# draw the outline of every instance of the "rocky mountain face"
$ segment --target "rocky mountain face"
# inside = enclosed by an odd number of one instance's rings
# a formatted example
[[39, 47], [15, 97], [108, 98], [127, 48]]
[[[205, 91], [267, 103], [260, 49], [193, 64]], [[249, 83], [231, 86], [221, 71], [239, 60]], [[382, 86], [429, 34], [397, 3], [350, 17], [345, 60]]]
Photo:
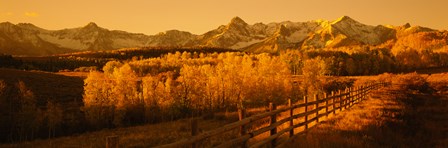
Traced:
[[15, 25], [7, 22], [5, 23], [0, 23], [0, 53], [16, 55], [43, 55], [59, 53], [71, 52], [72, 50], [66, 48], [60, 47], [54, 44], [45, 41], [38, 36], [39, 32], [44, 30], [34, 26], [30, 24], [21, 24]]
[[186, 47], [199, 46], [207, 46], [236, 49], [252, 52], [276, 52], [286, 49], [304, 49], [327, 48], [334, 48], [346, 46], [380, 45], [385, 43], [392, 44], [397, 43], [404, 46], [416, 47], [415, 42], [423, 40], [427, 41], [437, 37], [437, 46], [446, 46], [448, 41], [446, 31], [438, 31], [423, 27], [406, 25], [400, 26], [382, 26], [384, 25], [372, 26], [363, 24], [347, 16], [344, 16], [334, 21], [320, 20], [304, 22], [292, 22], [288, 21], [268, 24], [258, 23], [252, 25], [248, 24], [239, 17], [235, 17], [226, 25], [219, 26], [218, 28], [205, 33], [201, 35], [196, 35], [185, 31], [171, 30], [148, 36], [143, 34], [130, 33], [122, 31], [110, 30], [100, 27], [94, 23], [90, 23], [83, 27], [53, 31], [40, 28], [32, 24], [22, 23], [14, 25], [8, 22], [0, 23], [0, 53], [16, 55], [49, 55], [54, 54], [88, 50], [109, 50], [122, 48], [152, 46], [182, 46]]

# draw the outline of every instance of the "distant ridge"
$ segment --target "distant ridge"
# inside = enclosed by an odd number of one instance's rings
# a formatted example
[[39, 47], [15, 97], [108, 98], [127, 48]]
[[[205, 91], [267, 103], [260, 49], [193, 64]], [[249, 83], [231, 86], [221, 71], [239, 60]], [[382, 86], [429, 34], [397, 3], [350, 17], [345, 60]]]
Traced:
[[[152, 35], [146, 35], [139, 33], [131, 33], [123, 31], [111, 30], [101, 27], [95, 23], [91, 22], [82, 27], [52, 31], [41, 28], [29, 23], [25, 23], [13, 24], [8, 22], [0, 23], [0, 53], [15, 55], [26, 55], [30, 56], [68, 53], [76, 51], [99, 50], [108, 50], [135, 47], [152, 47], [165, 46], [186, 47], [205, 46], [236, 49], [252, 52], [277, 52], [286, 49], [301, 49], [334, 48], [349, 46], [377, 46], [387, 43], [392, 45], [396, 43], [404, 44], [408, 44], [410, 38], [417, 40], [431, 40], [431, 38], [443, 38], [445, 42], [438, 42], [440, 45], [433, 47], [441, 47], [446, 45], [446, 31], [439, 31], [428, 28], [406, 24], [402, 26], [389, 26], [382, 25], [374, 26], [362, 24], [348, 16], [343, 16], [333, 21], [321, 20], [302, 22], [293, 22], [287, 21], [276, 23], [262, 24], [264, 23], [248, 24], [239, 17], [233, 17], [228, 24], [219, 26], [217, 29], [212, 30], [200, 35], [193, 34], [189, 32], [176, 30], [171, 30]], [[421, 37], [422, 32], [428, 34], [426, 37]]]

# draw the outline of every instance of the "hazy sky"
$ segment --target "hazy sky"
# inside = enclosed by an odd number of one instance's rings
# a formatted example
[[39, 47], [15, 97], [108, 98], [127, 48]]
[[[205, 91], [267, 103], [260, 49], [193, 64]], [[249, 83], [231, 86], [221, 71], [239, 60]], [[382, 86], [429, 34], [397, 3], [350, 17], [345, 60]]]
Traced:
[[0, 22], [8, 21], [14, 23], [26, 22], [34, 24], [43, 28], [52, 30], [84, 26], [90, 22], [95, 22], [100, 26], [109, 29], [148, 34], [149, 35], [172, 29], [188, 31], [197, 34], [201, 34], [216, 28], [220, 25], [227, 24], [233, 16], [238, 16], [250, 24], [261, 22], [265, 23], [285, 21], [301, 22], [318, 19], [335, 20], [341, 16], [346, 15], [365, 24], [374, 25], [382, 24], [401, 25], [407, 23], [439, 29], [448, 29], [448, 0], [220, 0], [102, 0], [0, 0]]

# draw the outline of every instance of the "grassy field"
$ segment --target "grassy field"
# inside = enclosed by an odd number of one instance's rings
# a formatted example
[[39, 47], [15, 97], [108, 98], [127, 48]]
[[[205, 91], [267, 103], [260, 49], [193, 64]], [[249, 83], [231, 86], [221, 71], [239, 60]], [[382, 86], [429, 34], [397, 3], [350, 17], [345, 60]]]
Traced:
[[83, 79], [87, 78], [87, 77], [89, 73], [90, 72], [58, 72], [55, 74], [71, 77], [77, 77]]
[[[178, 120], [178, 121], [163, 123], [125, 128], [111, 129], [82, 134], [75, 136], [57, 138], [49, 140], [38, 140], [17, 144], [0, 145], [0, 147], [33, 147], [37, 148], [58, 147], [105, 147], [106, 137], [111, 136], [119, 136], [121, 146], [132, 147], [148, 147], [175, 142], [176, 140], [189, 137], [191, 129], [189, 119]], [[212, 119], [207, 119], [205, 120], [199, 120], [198, 125], [200, 130], [209, 130], [217, 128], [231, 122], [231, 119], [224, 119], [220, 120]]]
[[[448, 99], [446, 89], [442, 90], [439, 88], [426, 91], [408, 90], [404, 90], [403, 84], [397, 83], [393, 83], [394, 85], [376, 92], [371, 98], [348, 110], [339, 114], [320, 124], [306, 133], [297, 136], [286, 145], [286, 147], [389, 147], [448, 147], [448, 107]], [[434, 74], [432, 75], [422, 75], [429, 83], [429, 85], [434, 86], [434, 82], [447, 84], [448, 80], [448, 74]]]

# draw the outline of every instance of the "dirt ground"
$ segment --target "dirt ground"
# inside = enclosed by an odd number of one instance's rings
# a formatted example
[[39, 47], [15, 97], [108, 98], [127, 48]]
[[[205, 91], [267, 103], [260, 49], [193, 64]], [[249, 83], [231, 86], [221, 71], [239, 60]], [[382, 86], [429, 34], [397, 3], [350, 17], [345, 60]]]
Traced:
[[306, 133], [295, 136], [284, 147], [380, 147], [448, 147], [448, 96], [431, 92], [427, 93], [416, 93], [403, 91], [398, 87], [390, 86], [372, 94], [370, 98], [334, 116], [314, 127]]

